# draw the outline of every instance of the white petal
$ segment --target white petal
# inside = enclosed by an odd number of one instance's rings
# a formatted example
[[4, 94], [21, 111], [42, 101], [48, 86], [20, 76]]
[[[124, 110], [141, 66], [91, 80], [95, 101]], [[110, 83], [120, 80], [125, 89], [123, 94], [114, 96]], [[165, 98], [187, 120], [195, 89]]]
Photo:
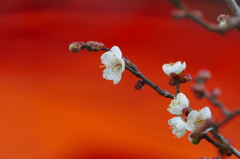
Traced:
[[172, 66], [168, 64], [164, 64], [162, 67], [163, 70], [166, 75], [170, 75], [172, 68]]
[[108, 64], [109, 66], [109, 64], [113, 59], [114, 58], [112, 53], [109, 51], [101, 55], [101, 60], [103, 64], [107, 66]]
[[174, 117], [169, 120], [168, 119], [168, 124], [172, 126], [178, 123], [179, 121], [180, 119], [181, 121], [181, 117], [177, 116], [175, 117]]
[[176, 98], [172, 100], [169, 106], [171, 107], [167, 109], [169, 110], [168, 111], [173, 114], [177, 115], [181, 115], [182, 114], [182, 110], [183, 108], [187, 108], [189, 105], [189, 101], [186, 96], [182, 93], [179, 93]]
[[185, 125], [186, 125], [185, 121], [182, 120], [182, 117], [178, 116], [176, 117], [174, 117], [169, 120], [168, 119], [168, 124], [172, 126], [172, 133], [178, 137], [179, 138], [183, 136], [186, 132], [186, 130]]
[[125, 63], [123, 59], [120, 59], [121, 62], [120, 62], [122, 66], [121, 71], [121, 73], [124, 72], [125, 68]]
[[113, 70], [112, 68], [108, 67], [103, 71], [103, 78], [104, 78], [108, 80], [112, 80], [120, 78], [119, 77], [119, 73]]
[[114, 46], [111, 48], [111, 52], [113, 52], [116, 57], [120, 59], [121, 57], [122, 59], [122, 53], [118, 46]]
[[210, 107], [205, 107], [201, 109], [199, 113], [201, 114], [204, 120], [207, 119], [211, 118], [212, 116], [211, 117], [211, 112], [209, 108]]
[[175, 74], [180, 74], [184, 71], [186, 67], [186, 63], [184, 61], [183, 65], [181, 62], [177, 62], [173, 64], [172, 72], [177, 73]]
[[200, 112], [198, 112], [194, 110], [192, 111], [188, 114], [188, 116], [186, 124], [186, 129], [190, 131], [194, 131], [196, 128], [195, 123], [193, 123], [197, 120], [199, 113]]
[[178, 137], [179, 138], [183, 136], [184, 134], [185, 136], [186, 130], [187, 129], [176, 129], [176, 128], [172, 130], [172, 133]]
[[181, 115], [182, 113], [182, 108], [180, 107], [171, 107], [167, 109], [171, 114], [177, 115]]

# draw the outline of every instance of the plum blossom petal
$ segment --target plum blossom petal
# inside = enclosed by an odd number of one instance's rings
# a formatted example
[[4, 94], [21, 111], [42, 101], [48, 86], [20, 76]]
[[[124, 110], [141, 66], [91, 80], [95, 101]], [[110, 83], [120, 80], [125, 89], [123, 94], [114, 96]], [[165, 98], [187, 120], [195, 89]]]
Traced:
[[177, 115], [179, 115], [183, 114], [182, 111], [183, 109], [188, 107], [189, 105], [189, 101], [186, 96], [182, 93], [178, 93], [180, 94], [177, 94], [176, 98], [172, 100], [169, 106], [171, 107], [167, 109], [170, 113]]
[[175, 63], [164, 64], [162, 67], [163, 70], [165, 74], [170, 76], [171, 73], [178, 74], [176, 75], [181, 75], [182, 73], [186, 68], [186, 64], [184, 61], [183, 63], [180, 61], [179, 61]]
[[118, 46], [113, 46], [110, 51], [107, 52], [102, 55], [101, 58], [102, 63], [106, 66], [106, 69], [103, 70], [103, 78], [107, 79], [108, 80], [113, 80], [113, 83], [116, 84], [120, 82], [122, 75], [125, 69], [125, 63], [123, 59], [122, 60], [122, 55], [121, 51]]
[[[205, 107], [203, 108], [199, 111], [199, 112], [195, 110], [191, 111], [188, 115], [186, 125], [186, 129], [193, 132], [194, 131], [195, 131], [198, 126], [202, 126], [205, 122], [206, 119], [210, 119], [212, 116], [211, 117], [211, 112], [209, 108], [210, 107]], [[213, 129], [211, 128], [213, 127], [211, 127], [207, 129], [202, 133], [205, 133]]]
[[168, 119], [168, 124], [173, 127], [170, 128], [172, 128], [172, 132], [175, 136], [176, 134], [176, 137], [180, 138], [181, 137], [186, 133], [186, 126], [185, 128], [186, 124], [184, 120], [183, 120], [181, 116], [178, 116], [174, 117], [169, 120]]

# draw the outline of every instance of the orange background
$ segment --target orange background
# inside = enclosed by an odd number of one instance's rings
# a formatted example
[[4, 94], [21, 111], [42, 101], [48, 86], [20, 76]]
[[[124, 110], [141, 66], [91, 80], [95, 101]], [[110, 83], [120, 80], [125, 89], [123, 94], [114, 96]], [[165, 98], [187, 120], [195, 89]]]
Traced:
[[[209, 32], [189, 20], [176, 21], [171, 18], [170, 13], [174, 7], [167, 1], [141, 0], [91, 0], [87, 1], [77, 0], [34, 0], [9, 0], [0, 2], [0, 19], [1, 23], [0, 32], [0, 104], [0, 159], [7, 159], [154, 159], [165, 158], [172, 159], [179, 158], [190, 159], [197, 158], [201, 156], [212, 157], [217, 154], [217, 150], [204, 140], [197, 147], [189, 142], [186, 135], [179, 139], [175, 138], [166, 122], [173, 116], [166, 111], [171, 100], [160, 96], [147, 86], [141, 91], [134, 90], [133, 86], [137, 78], [127, 71], [124, 72], [121, 82], [116, 85], [102, 78], [102, 71], [100, 57], [103, 52], [90, 52], [82, 51], [77, 54], [69, 53], [68, 44], [74, 41], [87, 41], [92, 40], [102, 42], [109, 48], [116, 45], [120, 47], [124, 56], [128, 56], [147, 77], [162, 88], [174, 93], [174, 89], [167, 84], [168, 77], [164, 75], [161, 67], [165, 63], [179, 61], [186, 61], [187, 65], [186, 73], [194, 75], [202, 68], [207, 68], [212, 72], [213, 78], [208, 84], [209, 89], [220, 87], [223, 95], [219, 98], [231, 110], [236, 110], [240, 103], [237, 97], [239, 93], [239, 47], [240, 33], [235, 29], [229, 32], [224, 36]], [[216, 17], [221, 13], [230, 13], [225, 3], [214, 1], [191, 1], [191, 6], [202, 10], [208, 20], [215, 22]], [[191, 83], [182, 85], [181, 89], [187, 96], [191, 102], [191, 108], [200, 109], [205, 106], [210, 106], [213, 115], [218, 122], [221, 118], [219, 110], [213, 107], [205, 100], [196, 100], [190, 90]], [[233, 143], [240, 150], [238, 120], [234, 119], [222, 129], [221, 133]]]

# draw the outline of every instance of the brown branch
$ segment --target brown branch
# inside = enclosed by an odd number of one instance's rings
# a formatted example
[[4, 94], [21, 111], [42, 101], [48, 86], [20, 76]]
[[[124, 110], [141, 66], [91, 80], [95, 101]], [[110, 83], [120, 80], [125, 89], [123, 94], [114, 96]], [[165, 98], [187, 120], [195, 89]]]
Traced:
[[[186, 4], [182, 4], [184, 3], [180, 0], [169, 0], [174, 6], [184, 12], [185, 17], [190, 19], [198, 24], [204, 28], [210, 31], [220, 33], [218, 34], [223, 34], [227, 31], [231, 30], [231, 29], [235, 27], [239, 28], [236, 26], [240, 23], [240, 19], [239, 15], [238, 17], [229, 18], [228, 23], [226, 26], [227, 27], [221, 27], [217, 24], [213, 24], [208, 22], [205, 20], [195, 12], [188, 8]], [[238, 11], [236, 8], [235, 11], [238, 15]], [[231, 0], [227, 0], [225, 1], [229, 1]]]
[[137, 77], [141, 79], [148, 85], [156, 91], [157, 91], [159, 95], [164, 96], [164, 97], [174, 99], [175, 97], [174, 95], [170, 93], [166, 90], [163, 90], [157, 85], [152, 82], [147, 78], [138, 70], [137, 66], [132, 63], [128, 58], [124, 58], [125, 64], [126, 62], [125, 69], [126, 69], [136, 76]]
[[227, 141], [227, 139], [226, 139], [214, 129], [211, 131], [210, 131], [211, 133], [214, 137], [215, 138], [222, 144], [224, 144], [222, 145], [224, 146], [219, 148], [225, 149], [231, 151], [231, 153], [235, 155], [236, 157], [240, 158], [240, 152]]
[[217, 125], [216, 124], [215, 128], [218, 129], [223, 125], [233, 118], [238, 115], [240, 115], [240, 110], [237, 110], [231, 113], [228, 113], [227, 117], [221, 122]]
[[224, 116], [228, 117], [229, 116], [229, 112], [221, 102], [216, 99], [217, 98], [213, 96], [208, 93], [209, 92], [205, 90], [204, 93], [204, 95], [209, 101], [211, 103], [215, 106], [219, 108]]
[[225, 0], [231, 10], [235, 16], [240, 16], [240, 11], [239, 7], [236, 2], [235, 0]]
[[210, 143], [214, 146], [219, 148], [222, 147], [222, 144], [214, 140], [207, 134], [202, 134], [204, 139]]

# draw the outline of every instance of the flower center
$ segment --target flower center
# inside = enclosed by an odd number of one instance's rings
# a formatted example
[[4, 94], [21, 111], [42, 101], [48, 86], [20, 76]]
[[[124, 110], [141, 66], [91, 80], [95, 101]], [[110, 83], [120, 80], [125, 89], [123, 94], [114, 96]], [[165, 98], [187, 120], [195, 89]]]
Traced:
[[116, 58], [113, 62], [113, 66], [116, 70], [120, 71], [122, 67], [122, 66], [121, 62], [117, 59]]
[[198, 119], [194, 122], [195, 127], [202, 125], [204, 122], [204, 120], [200, 118]]

